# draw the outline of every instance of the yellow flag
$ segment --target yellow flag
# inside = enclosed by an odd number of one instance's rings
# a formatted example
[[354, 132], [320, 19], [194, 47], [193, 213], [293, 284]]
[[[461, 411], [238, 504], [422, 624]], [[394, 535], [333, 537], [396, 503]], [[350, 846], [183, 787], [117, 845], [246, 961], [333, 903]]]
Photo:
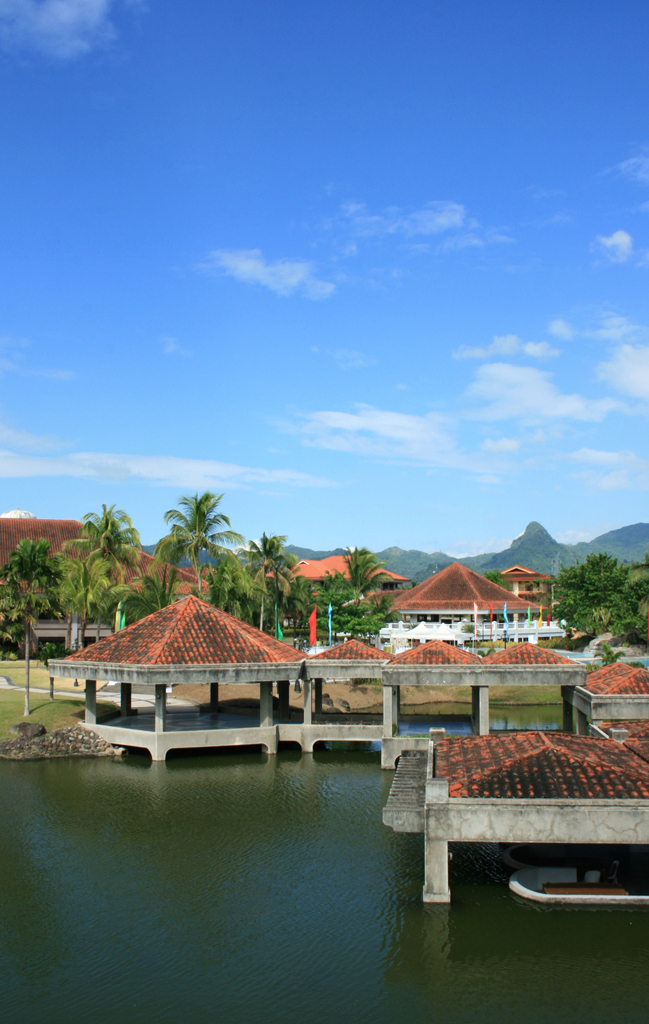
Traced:
[[544, 607], [540, 606], [538, 622], [537, 625], [540, 629], [543, 625], [543, 608]]

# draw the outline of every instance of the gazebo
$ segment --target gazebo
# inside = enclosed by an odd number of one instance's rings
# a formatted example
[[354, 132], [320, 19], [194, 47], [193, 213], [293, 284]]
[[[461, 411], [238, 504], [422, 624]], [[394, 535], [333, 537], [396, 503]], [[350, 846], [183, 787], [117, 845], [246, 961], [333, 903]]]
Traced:
[[[273, 721], [272, 684], [284, 685], [302, 676], [304, 657], [288, 645], [191, 595], [64, 659], [49, 661], [50, 676], [86, 679], [86, 723], [109, 742], [148, 749], [154, 760], [164, 760], [170, 749], [259, 744], [270, 754], [277, 751], [278, 733]], [[239, 723], [234, 726], [218, 713], [218, 683], [240, 684], [257, 683], [260, 689], [259, 726], [252, 727]], [[183, 713], [173, 716], [173, 724], [166, 715], [166, 693], [175, 686], [189, 683], [211, 686], [211, 715]], [[97, 681], [117, 681], [121, 688], [121, 711], [119, 724], [96, 724], [96, 691]], [[130, 707], [133, 684], [155, 688], [155, 715], [135, 715]]]
[[[384, 701], [384, 723], [388, 729], [398, 725], [398, 689], [401, 685], [420, 686], [471, 686], [474, 731], [481, 735], [489, 734], [489, 687], [509, 685], [552, 685], [570, 689], [584, 682], [586, 675], [585, 668], [554, 652], [528, 643], [515, 644], [483, 659], [470, 652], [439, 641], [431, 641], [398, 654], [383, 671]], [[564, 728], [572, 732], [572, 707], [568, 726], [564, 698]]]
[[572, 721], [573, 707], [576, 712], [576, 732], [580, 735], [588, 735], [587, 716], [592, 720], [591, 731], [600, 736], [608, 735], [601, 726], [604, 721], [622, 722], [649, 720], [649, 670], [618, 662], [612, 665], [604, 666], [588, 674], [579, 686], [562, 689], [565, 719]]

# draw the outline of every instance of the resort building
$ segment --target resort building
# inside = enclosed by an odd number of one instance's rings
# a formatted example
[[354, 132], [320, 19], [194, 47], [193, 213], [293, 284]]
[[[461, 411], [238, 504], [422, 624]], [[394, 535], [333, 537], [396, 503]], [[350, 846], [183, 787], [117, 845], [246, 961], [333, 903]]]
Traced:
[[506, 583], [511, 584], [513, 594], [520, 597], [524, 600], [539, 603], [551, 604], [552, 598], [552, 586], [555, 580], [553, 576], [541, 573], [523, 566], [516, 565], [501, 571], [501, 576]]
[[[315, 583], [322, 583], [327, 574], [332, 575], [338, 573], [349, 579], [349, 572], [345, 556], [335, 555], [321, 560], [309, 559], [302, 559], [293, 568], [294, 573], [304, 577]], [[395, 591], [409, 585], [412, 581], [408, 578], [382, 568], [380, 572], [391, 578], [379, 584], [376, 591], [380, 593]]]
[[531, 603], [490, 581], [483, 576], [456, 562], [409, 590], [397, 592], [394, 605], [402, 621], [388, 624], [380, 633], [382, 643], [391, 645], [393, 652], [407, 646], [412, 642], [424, 642], [428, 639], [442, 639], [448, 642], [462, 645], [476, 633], [479, 640], [491, 639], [536, 642], [540, 639], [563, 636], [564, 632], [558, 623], [551, 620], [549, 607], [543, 608], [540, 604], [530, 608]]
[[[0, 565], [6, 564], [12, 552], [23, 539], [37, 540], [43, 538], [49, 541], [51, 554], [63, 554], [66, 542], [80, 538], [83, 524], [75, 520], [40, 519], [28, 512], [17, 509], [0, 515]], [[68, 643], [68, 624], [65, 618], [41, 618], [32, 630], [35, 650], [40, 642]], [[136, 566], [125, 568], [124, 578], [127, 583], [144, 574], [157, 564], [155, 558], [140, 550]], [[187, 569], [178, 569], [182, 582], [180, 590], [188, 593], [196, 581], [194, 572]], [[97, 622], [88, 622], [85, 631], [85, 644], [95, 642], [97, 638]], [[73, 616], [70, 640], [73, 650], [78, 646], [78, 616]], [[101, 626], [101, 637], [108, 636], [113, 632], [112, 624], [106, 623]]]

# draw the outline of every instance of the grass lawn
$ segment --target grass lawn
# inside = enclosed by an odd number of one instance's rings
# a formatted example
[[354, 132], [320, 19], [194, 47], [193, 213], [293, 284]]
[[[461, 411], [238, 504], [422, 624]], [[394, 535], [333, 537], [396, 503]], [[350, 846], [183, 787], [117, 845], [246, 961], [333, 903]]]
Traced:
[[[44, 725], [48, 732], [60, 727], [74, 725], [83, 720], [85, 713], [84, 701], [71, 698], [59, 697], [52, 701], [42, 695], [30, 694], [30, 715], [26, 720], [23, 714], [24, 708], [24, 691], [0, 690], [0, 741], [12, 738], [13, 734], [9, 733], [9, 726], [24, 721], [35, 721]], [[115, 705], [104, 702], [98, 702], [97, 707], [98, 716], [115, 711]]]
[[[25, 660], [16, 661], [0, 661], [0, 675], [10, 676], [17, 685], [24, 686], [25, 674]], [[41, 687], [49, 690], [49, 674], [47, 668], [37, 661], [30, 660], [30, 686]], [[74, 689], [74, 680], [55, 677], [54, 682], [54, 690], [64, 690]], [[80, 680], [80, 690], [84, 689], [84, 680]]]

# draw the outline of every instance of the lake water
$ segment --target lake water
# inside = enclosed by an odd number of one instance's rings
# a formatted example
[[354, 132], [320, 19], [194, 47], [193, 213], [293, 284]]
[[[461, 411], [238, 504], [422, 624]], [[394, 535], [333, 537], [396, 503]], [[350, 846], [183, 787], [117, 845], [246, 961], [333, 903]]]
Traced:
[[117, 1024], [203, 1024], [313, 1024], [430, 1024], [493, 1022], [500, 1024], [604, 1024], [646, 1021], [649, 996], [649, 914], [643, 912], [542, 908], [520, 904], [509, 892], [496, 847], [455, 846], [451, 869], [452, 905], [435, 908], [422, 905], [423, 836], [395, 834], [380, 822], [393, 774], [379, 770], [379, 754], [361, 748], [353, 751], [281, 752], [275, 758], [253, 753], [184, 757], [157, 764], [133, 755], [120, 764], [101, 761], [0, 763], [0, 996], [3, 1019], [12, 1024]]

